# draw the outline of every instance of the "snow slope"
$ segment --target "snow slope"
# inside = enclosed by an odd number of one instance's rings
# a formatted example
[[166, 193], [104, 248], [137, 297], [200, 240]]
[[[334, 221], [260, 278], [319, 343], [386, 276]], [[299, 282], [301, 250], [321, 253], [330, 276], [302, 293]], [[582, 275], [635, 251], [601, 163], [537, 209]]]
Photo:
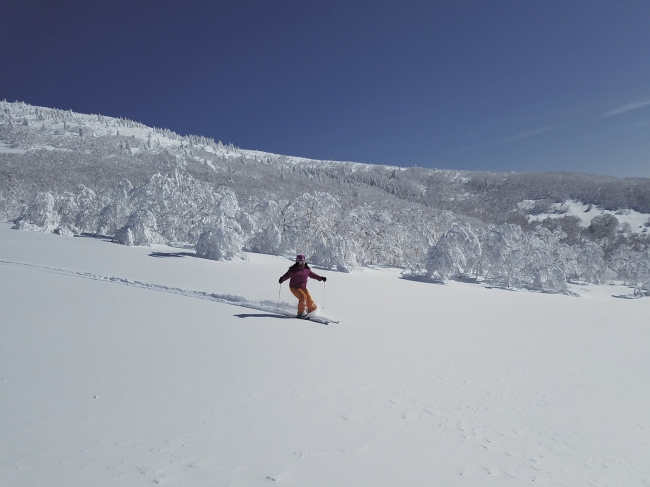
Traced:
[[[558, 218], [568, 216], [573, 216], [579, 218], [581, 227], [588, 227], [591, 223], [594, 217], [601, 215], [612, 215], [616, 217], [620, 225], [626, 224], [630, 224], [630, 230], [634, 233], [647, 233], [648, 223], [650, 220], [650, 215], [645, 213], [640, 213], [636, 211], [628, 209], [623, 209], [615, 211], [606, 210], [599, 208], [594, 205], [588, 205], [575, 201], [569, 200], [563, 203], [553, 205], [555, 213], [545, 213], [527, 216], [530, 221], [540, 221], [549, 218]], [[534, 201], [528, 200], [520, 203], [520, 207], [525, 208], [534, 205]]]
[[[240, 296], [243, 304], [278, 300], [278, 278], [290, 263], [282, 258], [249, 253], [249, 261], [217, 262], [193, 257], [190, 251], [167, 247], [123, 247], [98, 239], [14, 231], [0, 223], [0, 483], [9, 487], [33, 485], [110, 486], [158, 484], [200, 486], [229, 485], [398, 486], [543, 485], [646, 485], [650, 476], [649, 354], [648, 299], [624, 300], [611, 297], [630, 290], [609, 286], [574, 287], [581, 297], [488, 289], [455, 282], [443, 286], [400, 279], [396, 269], [373, 269], [347, 274], [329, 272], [324, 313], [340, 318], [342, 324], [326, 326], [205, 298], [211, 294]], [[316, 300], [323, 302], [323, 285], [314, 281], [309, 286]], [[294, 304], [285, 284], [280, 299]]]
[[[80, 137], [79, 130], [86, 136], [97, 138], [119, 135], [150, 143], [152, 152], [167, 150], [180, 154], [184, 145], [186, 148], [190, 138], [175, 133], [169, 130], [152, 127], [131, 120], [95, 114], [88, 114], [31, 105], [21, 102], [11, 103], [0, 99], [0, 126], [7, 124], [23, 125], [34, 128], [33, 134], [37, 135], [39, 131], [56, 131], [60, 137], [59, 143], [65, 143], [65, 139], [76, 139]], [[296, 156], [282, 155], [255, 150], [241, 149], [230, 144], [215, 143], [202, 137], [198, 137], [199, 141], [195, 144], [196, 148], [219, 157], [223, 160], [235, 161], [242, 157], [259, 160], [278, 161], [289, 164], [306, 166], [311, 165], [326, 165], [339, 166], [340, 162], [317, 160]], [[12, 147], [0, 141], [0, 152], [24, 154], [29, 151], [35, 151], [43, 149], [52, 150], [66, 150], [59, 148], [39, 144], [22, 147]], [[360, 171], [367, 171], [376, 166], [361, 163], [347, 162], [346, 166], [349, 170]], [[394, 166], [382, 166], [397, 171], [403, 171], [407, 168]], [[137, 153], [139, 149], [128, 149], [133, 153]]]

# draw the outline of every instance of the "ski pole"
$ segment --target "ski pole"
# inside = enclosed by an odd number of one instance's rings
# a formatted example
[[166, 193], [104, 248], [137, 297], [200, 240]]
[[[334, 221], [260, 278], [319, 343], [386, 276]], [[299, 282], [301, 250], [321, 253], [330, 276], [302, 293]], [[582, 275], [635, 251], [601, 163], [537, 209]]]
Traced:
[[323, 281], [323, 310], [325, 310], [325, 281]]
[[280, 309], [280, 298], [281, 290], [282, 286], [280, 282], [279, 286], [278, 299], [278, 309]]

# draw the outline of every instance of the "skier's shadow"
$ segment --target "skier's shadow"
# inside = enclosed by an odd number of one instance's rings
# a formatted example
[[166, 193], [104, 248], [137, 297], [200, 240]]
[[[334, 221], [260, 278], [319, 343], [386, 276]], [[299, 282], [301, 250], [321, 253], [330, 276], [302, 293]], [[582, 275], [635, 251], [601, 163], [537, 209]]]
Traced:
[[249, 318], [253, 317], [258, 318], [274, 318], [285, 319], [290, 318], [292, 317], [274, 314], [266, 313], [243, 313], [233, 315], [239, 318]]

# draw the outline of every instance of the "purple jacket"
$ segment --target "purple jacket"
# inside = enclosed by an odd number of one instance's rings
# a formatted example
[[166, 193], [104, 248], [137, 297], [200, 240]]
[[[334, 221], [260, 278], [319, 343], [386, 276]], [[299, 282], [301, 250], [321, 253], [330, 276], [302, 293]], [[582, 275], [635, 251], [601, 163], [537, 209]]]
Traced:
[[310, 268], [306, 266], [303, 268], [297, 265], [293, 265], [281, 278], [282, 282], [290, 278], [289, 288], [296, 288], [305, 289], [307, 285], [308, 278], [318, 279], [316, 280], [322, 281], [322, 277], [312, 272]]

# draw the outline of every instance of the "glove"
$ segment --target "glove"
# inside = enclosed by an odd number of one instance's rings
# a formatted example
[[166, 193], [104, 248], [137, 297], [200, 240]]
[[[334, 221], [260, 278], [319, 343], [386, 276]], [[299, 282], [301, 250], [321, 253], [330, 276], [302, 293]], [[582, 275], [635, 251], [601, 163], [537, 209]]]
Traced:
[[281, 284], [282, 284], [283, 281], [281, 277], [279, 280], [280, 285]]
[[327, 281], [327, 278], [326, 277], [322, 277], [322, 281], [325, 282]]

